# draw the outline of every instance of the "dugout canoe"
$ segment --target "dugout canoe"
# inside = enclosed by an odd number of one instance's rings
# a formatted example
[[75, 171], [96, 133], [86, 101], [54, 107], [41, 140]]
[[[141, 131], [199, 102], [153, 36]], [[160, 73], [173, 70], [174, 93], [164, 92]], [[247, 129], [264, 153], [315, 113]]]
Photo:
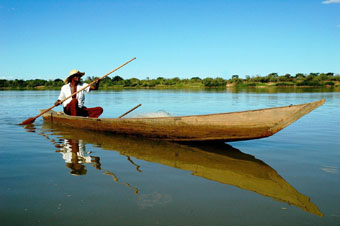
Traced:
[[311, 111], [325, 103], [325, 99], [314, 102], [296, 105], [238, 112], [200, 115], [148, 118], [100, 118], [96, 119], [77, 116], [70, 116], [50, 110], [41, 116], [47, 122], [68, 127], [83, 129], [133, 135], [161, 139], [172, 141], [235, 141], [242, 140], [257, 139], [271, 136], [289, 125]]
[[[57, 148], [61, 148], [61, 145], [65, 144], [64, 139], [74, 144], [83, 143], [85, 147], [90, 148], [94, 146], [103, 150], [119, 152], [119, 154], [127, 157], [126, 164], [132, 164], [131, 167], [136, 167], [136, 175], [143, 175], [145, 163], [143, 161], [151, 162], [190, 172], [194, 176], [236, 187], [245, 190], [253, 192], [263, 196], [271, 198], [276, 201], [283, 202], [300, 208], [305, 211], [322, 217], [323, 215], [315, 204], [313, 204], [309, 197], [301, 193], [280, 176], [278, 172], [263, 161], [241, 151], [229, 145], [222, 142], [205, 142], [177, 143], [160, 140], [148, 139], [143, 138], [110, 134], [101, 132], [75, 129], [63, 127], [48, 123], [43, 123], [41, 135], [54, 142]], [[90, 155], [99, 155], [100, 159], [103, 160], [102, 152], [97, 151]], [[134, 188], [132, 184], [122, 183], [130, 188]], [[101, 166], [103, 170], [106, 168], [105, 161]], [[136, 162], [135, 159], [144, 160]], [[51, 139], [56, 136], [59, 139]], [[110, 157], [106, 153], [105, 158]], [[73, 152], [77, 148], [72, 148]], [[85, 167], [91, 167], [90, 164]]]

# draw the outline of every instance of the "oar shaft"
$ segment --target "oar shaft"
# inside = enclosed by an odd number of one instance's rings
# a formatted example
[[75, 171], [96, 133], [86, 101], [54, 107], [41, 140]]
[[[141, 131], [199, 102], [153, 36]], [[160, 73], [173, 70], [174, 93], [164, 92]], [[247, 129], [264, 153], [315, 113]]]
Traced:
[[134, 110], [142, 105], [143, 104], [140, 104], [136, 106], [127, 112], [118, 117], [119, 118], [121, 118]]

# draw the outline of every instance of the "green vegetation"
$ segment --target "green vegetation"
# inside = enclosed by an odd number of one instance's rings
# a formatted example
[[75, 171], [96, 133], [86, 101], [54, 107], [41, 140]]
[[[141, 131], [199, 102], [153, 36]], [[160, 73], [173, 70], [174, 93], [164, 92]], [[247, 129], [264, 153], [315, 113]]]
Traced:
[[[264, 87], [268, 86], [273, 87], [310, 87], [333, 86], [340, 86], [340, 75], [332, 73], [315, 73], [305, 74], [299, 73], [294, 76], [289, 75], [291, 74], [279, 75], [276, 73], [271, 73], [266, 76], [252, 76], [246, 75], [244, 80], [238, 75], [232, 75], [232, 79], [224, 79], [220, 77], [214, 78], [209, 77], [202, 79], [198, 77], [193, 77], [190, 79], [181, 79], [177, 77], [169, 78], [159, 77], [155, 79], [149, 79], [149, 77], [141, 80], [136, 78], [124, 79], [121, 76], [107, 77], [100, 81], [100, 88], [104, 89], [127, 88], [194, 88], [232, 87]], [[48, 80], [37, 79], [31, 80], [17, 80], [19, 79], [12, 80], [0, 79], [0, 89], [59, 89], [64, 83], [62, 79]], [[95, 79], [94, 77], [89, 77], [84, 81], [88, 83]]]
[[59, 79], [51, 80], [33, 79], [35, 80], [17, 80], [19, 79], [12, 80], [0, 79], [0, 89], [52, 89], [59, 88], [64, 84], [63, 80]]

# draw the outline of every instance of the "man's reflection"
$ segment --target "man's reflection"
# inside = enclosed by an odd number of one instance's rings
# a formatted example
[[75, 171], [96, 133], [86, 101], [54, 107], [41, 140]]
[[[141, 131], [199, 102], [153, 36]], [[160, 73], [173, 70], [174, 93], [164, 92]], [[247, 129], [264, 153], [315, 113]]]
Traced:
[[[82, 175], [86, 175], [87, 170], [84, 164], [90, 164], [97, 169], [101, 170], [100, 158], [99, 157], [88, 155], [92, 152], [86, 152], [85, 148], [85, 144], [83, 140], [69, 139], [64, 139], [64, 143], [61, 145], [55, 146], [61, 148], [56, 152], [60, 152], [66, 164], [65, 164], [70, 170], [70, 174], [77, 176]], [[138, 194], [138, 188], [132, 186], [128, 183], [119, 181], [118, 177], [113, 173], [105, 169], [104, 175], [108, 175], [113, 177], [113, 178], [116, 183], [123, 184], [130, 188], [134, 190], [135, 194]], [[137, 171], [141, 172], [138, 165], [137, 165], [131, 160], [129, 156], [127, 156], [128, 160], [135, 166]]]
[[87, 153], [86, 154], [84, 142], [82, 140], [64, 139], [64, 144], [60, 146], [62, 147], [56, 152], [60, 152], [66, 164], [66, 168], [67, 166], [70, 170], [71, 175], [86, 175], [87, 171], [87, 170], [84, 164], [92, 164], [95, 168], [99, 170], [101, 169], [100, 158], [95, 156], [92, 156]]

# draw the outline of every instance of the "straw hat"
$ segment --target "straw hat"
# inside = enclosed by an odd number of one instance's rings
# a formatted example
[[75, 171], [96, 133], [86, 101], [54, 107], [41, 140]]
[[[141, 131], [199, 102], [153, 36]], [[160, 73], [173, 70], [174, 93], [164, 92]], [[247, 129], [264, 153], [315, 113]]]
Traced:
[[71, 77], [75, 75], [79, 75], [81, 78], [85, 73], [86, 72], [81, 72], [78, 70], [75, 69], [71, 70], [68, 77], [64, 80], [65, 84], [68, 84]]

